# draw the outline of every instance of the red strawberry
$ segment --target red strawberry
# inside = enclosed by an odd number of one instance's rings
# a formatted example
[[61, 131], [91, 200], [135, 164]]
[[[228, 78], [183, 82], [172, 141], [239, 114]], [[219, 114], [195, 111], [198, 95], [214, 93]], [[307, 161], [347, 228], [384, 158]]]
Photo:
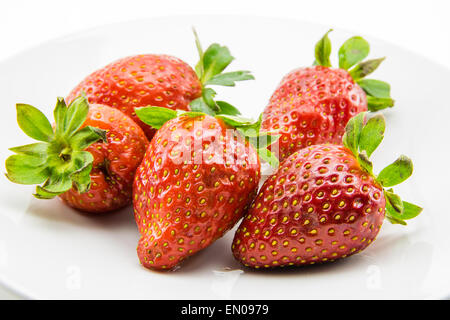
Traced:
[[[146, 268], [161, 269], [172, 268], [188, 257], [208, 246], [231, 228], [240, 219], [256, 193], [260, 174], [260, 163], [256, 151], [248, 142], [236, 135], [236, 131], [224, 122], [227, 118], [214, 117], [197, 113], [189, 113], [176, 118], [176, 111], [167, 110], [167, 119], [174, 118], [166, 123], [157, 131], [147, 150], [142, 163], [137, 170], [134, 187], [134, 207], [135, 217], [141, 236], [137, 250], [140, 261]], [[146, 109], [155, 110], [160, 112], [162, 108], [153, 107], [137, 111], [142, 120], [146, 117], [156, 127], [154, 121], [157, 117], [149, 113], [145, 114]]]
[[[132, 56], [120, 59], [89, 75], [70, 93], [67, 99], [68, 103], [83, 92], [91, 103], [97, 103], [107, 105], [119, 109], [128, 115], [142, 127], [149, 140], [153, 137], [155, 130], [141, 122], [134, 111], [136, 107], [156, 106], [182, 110], [190, 110], [189, 104], [203, 95], [206, 102], [210, 101], [215, 93], [212, 89], [204, 88], [208, 85], [217, 85], [234, 86], [236, 81], [254, 79], [247, 71], [241, 71], [226, 73], [221, 73], [231, 62], [233, 58], [226, 47], [222, 47], [217, 44], [212, 44], [203, 54], [197, 37], [196, 43], [199, 50], [200, 60], [196, 67], [196, 72], [185, 62], [172, 56], [164, 55], [149, 54]], [[203, 62], [204, 54], [208, 58]]]
[[[118, 209], [130, 203], [134, 174], [144, 155], [148, 141], [142, 129], [130, 118], [120, 111], [103, 105], [93, 105], [89, 107], [86, 99], [80, 96], [67, 107], [63, 99], [59, 98], [55, 111], [55, 124], [53, 129], [45, 116], [37, 109], [31, 106], [19, 104], [17, 106], [19, 124], [26, 134], [42, 142], [10, 149], [18, 154], [9, 157], [6, 162], [7, 175], [12, 182], [27, 184], [44, 184], [37, 187], [35, 197], [48, 199], [59, 195], [69, 206], [88, 212], [106, 212]], [[102, 138], [103, 142], [95, 142]]]
[[142, 129], [129, 117], [120, 111], [107, 106], [99, 105], [90, 105], [89, 113], [83, 127], [92, 126], [106, 131], [107, 143], [97, 142], [85, 149], [94, 156], [93, 167], [90, 174], [91, 180], [90, 190], [81, 194], [73, 188], [59, 196], [72, 207], [89, 212], [104, 212], [114, 210], [123, 207], [131, 202], [132, 188], [135, 173], [138, 166], [141, 162], [148, 145], [148, 141]]
[[[256, 122], [240, 117], [240, 112], [228, 103], [214, 100], [215, 92], [209, 88], [204, 88], [202, 99], [194, 100], [190, 106], [191, 111], [175, 110], [155, 106], [136, 109], [137, 116], [145, 123], [158, 130], [151, 142], [142, 162], [137, 171], [133, 192], [135, 217], [141, 236], [137, 250], [140, 261], [146, 268], [169, 269], [174, 267], [187, 257], [208, 246], [231, 228], [241, 217], [256, 193], [260, 174], [260, 163], [258, 155], [271, 164], [277, 163], [277, 159], [266, 148], [277, 136], [259, 135], [261, 119]], [[254, 78], [246, 71], [220, 73], [233, 60], [227, 48], [213, 44], [203, 53], [197, 38], [197, 46], [201, 59], [195, 68], [203, 84], [216, 84], [232, 86], [238, 81]]]
[[232, 246], [233, 255], [245, 265], [255, 268], [313, 264], [343, 258], [365, 249], [376, 237], [386, 216], [391, 222], [405, 224], [404, 220], [417, 216], [422, 209], [410, 203], [401, 201], [400, 197], [394, 194], [392, 189], [384, 190], [383, 187], [390, 187], [407, 179], [412, 174], [412, 163], [409, 158], [402, 156], [375, 176], [372, 172], [372, 165], [368, 158], [381, 141], [384, 131], [384, 119], [381, 115], [370, 119], [364, 127], [363, 112], [349, 122], [344, 140], [344, 146], [326, 144], [310, 146], [294, 153], [282, 162], [277, 172], [266, 180], [250, 209], [237, 231]]
[[[393, 101], [390, 97], [390, 86], [386, 83], [378, 80], [362, 79], [367, 75], [374, 71], [384, 58], [360, 62], [369, 54], [369, 44], [359, 36], [348, 39], [339, 50], [339, 68], [332, 68], [329, 58], [331, 50], [331, 44], [328, 38], [328, 33], [316, 44], [316, 57], [315, 66], [296, 69], [285, 76], [273, 94], [263, 114], [262, 130], [281, 133], [281, 137], [279, 141], [279, 156], [281, 161], [297, 150], [317, 143], [340, 143], [348, 120], [360, 112], [369, 110], [374, 111], [393, 106]], [[355, 64], [357, 64], [352, 70], [346, 71]]]
[[90, 103], [97, 103], [107, 105], [119, 109], [128, 115], [142, 127], [150, 140], [155, 131], [141, 122], [136, 116], [134, 108], [152, 105], [175, 109], [188, 110], [188, 106], [191, 101], [201, 96], [202, 85], [194, 71], [188, 64], [177, 58], [166, 55], [147, 54], [127, 57], [118, 60], [94, 72], [88, 76], [78, 85], [72, 91], [67, 98], [68, 103], [84, 92]]

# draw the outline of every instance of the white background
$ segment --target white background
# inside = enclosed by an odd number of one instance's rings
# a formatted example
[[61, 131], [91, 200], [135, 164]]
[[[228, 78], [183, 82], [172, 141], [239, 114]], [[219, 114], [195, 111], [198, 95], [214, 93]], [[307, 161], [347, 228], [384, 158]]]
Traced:
[[450, 68], [450, 0], [379, 0], [375, 1], [361, 0], [322, 0], [318, 1], [306, 0], [167, 0], [44, 0], [37, 1], [27, 0], [0, 0], [0, 59], [4, 58], [24, 49], [38, 44], [46, 40], [84, 29], [115, 22], [149, 17], [185, 14], [248, 14], [262, 16], [287, 17], [320, 23], [326, 26], [346, 29], [362, 34], [374, 36], [399, 45], [428, 57]]
[[[223, 1], [210, 0], [146, 1], [132, 0], [45, 0], [35, 1], [17, 0], [13, 1], [0, 0], [0, 60], [50, 39], [93, 27], [116, 22], [159, 16], [194, 14], [233, 14], [267, 16], [292, 18], [320, 23], [328, 27], [343, 28], [362, 35], [370, 35], [398, 45], [425, 56], [450, 69], [450, 1], [446, 0], [411, 1], [395, 0], [379, 0], [375, 1], [351, 0], [290, 1], [286, 0], [271, 1], [261, 0], [229, 0]], [[10, 294], [3, 292], [0, 287], [0, 298], [14, 298]]]

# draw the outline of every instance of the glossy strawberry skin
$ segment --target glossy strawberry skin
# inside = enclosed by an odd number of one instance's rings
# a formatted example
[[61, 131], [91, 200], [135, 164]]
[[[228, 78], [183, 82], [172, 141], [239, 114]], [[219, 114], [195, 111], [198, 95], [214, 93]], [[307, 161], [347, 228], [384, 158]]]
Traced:
[[260, 175], [260, 164], [255, 149], [240, 138], [227, 138], [227, 127], [222, 120], [207, 116], [194, 118], [183, 116], [169, 121], [156, 133], [136, 174], [133, 194], [135, 219], [141, 235], [137, 250], [140, 261], [145, 267], [155, 269], [170, 269], [189, 256], [208, 246], [236, 224], [243, 215], [256, 193]]
[[346, 125], [349, 119], [359, 113], [367, 110], [367, 101], [366, 94], [353, 80], [347, 70], [319, 66], [296, 69], [285, 76], [273, 94], [263, 114], [262, 131], [277, 131], [281, 136], [279, 140], [279, 157], [281, 161], [296, 151], [311, 145], [325, 143], [341, 144]]
[[277, 172], [267, 179], [238, 229], [233, 242], [232, 249], [234, 256], [246, 266], [257, 268], [314, 264], [346, 257], [365, 249], [375, 238], [379, 231], [385, 215], [385, 201], [381, 186], [376, 183], [373, 178], [363, 171], [350, 151], [342, 146], [326, 144], [307, 147], [293, 154], [284, 161]]
[[93, 126], [107, 131], [107, 143], [97, 142], [89, 146], [86, 150], [94, 156], [93, 168], [90, 174], [91, 178], [90, 190], [82, 194], [72, 188], [60, 196], [63, 201], [70, 206], [85, 212], [102, 213], [117, 210], [130, 203], [132, 199], [132, 189], [135, 172], [145, 153], [148, 141], [142, 129], [129, 117], [120, 111], [107, 106], [94, 104], [90, 106], [87, 118], [83, 126]]
[[188, 110], [188, 106], [191, 101], [201, 96], [201, 84], [193, 69], [180, 59], [166, 55], [146, 54], [122, 58], [94, 72], [88, 76], [76, 87], [72, 91], [66, 99], [68, 103], [84, 92], [90, 103], [104, 104], [122, 111], [132, 118], [144, 131], [150, 141], [156, 130], [145, 124], [136, 116], [134, 108], [139, 107], [154, 106], [167, 107], [173, 109]]

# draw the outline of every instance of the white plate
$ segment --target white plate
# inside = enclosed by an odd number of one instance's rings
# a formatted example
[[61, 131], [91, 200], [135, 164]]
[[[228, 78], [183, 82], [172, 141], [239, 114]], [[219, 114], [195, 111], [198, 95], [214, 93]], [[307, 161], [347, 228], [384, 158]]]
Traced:
[[[268, 272], [256, 272], [241, 268], [231, 255], [232, 232], [189, 260], [175, 272], [153, 272], [140, 267], [135, 250], [138, 236], [131, 208], [106, 216], [99, 217], [84, 215], [65, 207], [59, 200], [39, 201], [31, 196], [32, 188], [12, 184], [4, 178], [0, 178], [0, 282], [21, 296], [33, 298], [127, 298], [164, 299], [168, 298], [239, 299], [384, 298], [444, 298], [450, 295], [450, 250], [449, 173], [446, 163], [450, 157], [448, 123], [450, 109], [448, 97], [450, 71], [432, 62], [390, 44], [367, 37], [372, 46], [371, 57], [388, 56], [386, 60], [373, 77], [389, 81], [397, 103], [395, 108], [386, 112], [388, 126], [386, 138], [374, 158], [376, 168], [380, 169], [402, 153], [411, 156], [415, 164], [414, 176], [397, 190], [403, 198], [424, 206], [424, 213], [405, 227], [385, 224], [377, 240], [365, 252], [339, 262], [320, 266]], [[24, 52], [0, 64], [0, 81], [2, 108], [0, 123], [2, 164], [8, 155], [7, 148], [29, 142], [28, 138], [20, 133], [15, 118], [15, 102], [26, 102], [42, 108], [50, 115], [58, 95], [66, 95], [74, 85], [92, 71], [120, 57], [138, 53], [168, 53], [179, 57], [193, 65], [197, 60], [191, 26], [196, 26], [204, 46], [212, 42], [227, 44], [236, 58], [231, 69], [248, 69], [254, 71], [257, 81], [241, 83], [235, 88], [219, 88], [220, 95], [254, 117], [262, 111], [280, 78], [293, 68], [313, 62], [313, 46], [329, 27], [296, 21], [240, 16], [185, 16], [162, 18], [110, 25], [52, 41]], [[333, 57], [337, 56], [337, 46], [354, 33], [335, 31], [330, 35], [334, 45]]]

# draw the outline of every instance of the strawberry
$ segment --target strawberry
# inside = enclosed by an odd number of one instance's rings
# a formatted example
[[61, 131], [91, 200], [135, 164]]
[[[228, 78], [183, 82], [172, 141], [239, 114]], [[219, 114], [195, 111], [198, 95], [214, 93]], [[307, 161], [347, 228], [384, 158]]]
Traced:
[[237, 231], [233, 240], [232, 249], [234, 256], [246, 266], [257, 268], [263, 267], [296, 266], [332, 261], [360, 252], [375, 240], [385, 217], [393, 223], [406, 224], [405, 220], [413, 218], [421, 212], [421, 208], [402, 200], [389, 188], [407, 179], [412, 173], [412, 161], [405, 156], [401, 156], [377, 175], [373, 174], [369, 157], [382, 140], [385, 126], [384, 118], [380, 115], [373, 117], [364, 125], [364, 112], [349, 120], [343, 140], [344, 145], [321, 144], [308, 147], [295, 152], [282, 162], [277, 172], [266, 180]]
[[[229, 53], [228, 49], [217, 44], [213, 44], [208, 48], [207, 53], [226, 52], [228, 60], [220, 60], [221, 64], [217, 63], [220, 57], [214, 54], [208, 54], [209, 59], [206, 63], [212, 73], [204, 74], [201, 69], [196, 68], [197, 73], [185, 62], [177, 58], [168, 55], [154, 54], [146, 54], [127, 57], [118, 60], [92, 73], [73, 89], [67, 98], [68, 103], [83, 92], [91, 103], [97, 103], [107, 105], [119, 109], [128, 115], [140, 125], [150, 141], [156, 131], [142, 122], [135, 114], [134, 107], [157, 106], [183, 110], [190, 110], [189, 104], [197, 99], [201, 99], [202, 93], [206, 100], [215, 92], [205, 86], [215, 84], [233, 86], [235, 81], [254, 79], [247, 71], [241, 71], [226, 73], [221, 73], [233, 59]], [[196, 43], [201, 53], [201, 47], [196, 35]]]
[[164, 106], [187, 110], [190, 102], [201, 96], [201, 84], [193, 69], [183, 61], [177, 58], [168, 55], [142, 54], [123, 58], [111, 63], [89, 75], [71, 91], [67, 98], [69, 102], [84, 92], [90, 103], [97, 103], [107, 105], [123, 111], [142, 127], [150, 140], [155, 131], [143, 124], [136, 116], [133, 108], [151, 105]]
[[[148, 148], [143, 160], [136, 173], [133, 194], [135, 219], [141, 236], [137, 250], [140, 261], [145, 267], [155, 269], [170, 269], [176, 266], [186, 258], [205, 248], [233, 227], [241, 218], [256, 193], [260, 176], [260, 166], [259, 153], [265, 160], [268, 156], [266, 143], [272, 143], [272, 138], [261, 144], [257, 143], [264, 140], [257, 133], [261, 121], [253, 122], [241, 117], [224, 113], [218, 113], [211, 115], [197, 111], [185, 112], [156, 107], [136, 109], [137, 115], [146, 123], [158, 129]], [[231, 110], [223, 108], [220, 112]]]
[[41, 111], [29, 105], [17, 104], [17, 118], [19, 125], [27, 135], [42, 142], [9, 149], [17, 154], [9, 157], [6, 162], [7, 176], [12, 182], [24, 184], [43, 184], [36, 188], [35, 197], [42, 199], [50, 199], [59, 195], [67, 205], [82, 211], [100, 213], [118, 209], [130, 203], [134, 174], [144, 155], [148, 141], [142, 129], [130, 118], [120, 111], [104, 105], [89, 105], [85, 97], [78, 97], [67, 107], [63, 98], [59, 98], [54, 112], [55, 118], [54, 129]]
[[[330, 61], [331, 45], [328, 35], [331, 29], [316, 45], [314, 66], [296, 69], [285, 76], [273, 94], [263, 114], [262, 130], [276, 132], [282, 135], [279, 141], [279, 159], [283, 160], [295, 151], [314, 144], [325, 143], [341, 143], [347, 121], [357, 114], [366, 110], [374, 111], [393, 106], [394, 101], [390, 97], [390, 85], [379, 80], [363, 79], [377, 68], [384, 58], [360, 62], [369, 54], [369, 45], [362, 37], [353, 37], [346, 41], [339, 50], [339, 68], [332, 68]], [[348, 70], [355, 65], [354, 69]]]

